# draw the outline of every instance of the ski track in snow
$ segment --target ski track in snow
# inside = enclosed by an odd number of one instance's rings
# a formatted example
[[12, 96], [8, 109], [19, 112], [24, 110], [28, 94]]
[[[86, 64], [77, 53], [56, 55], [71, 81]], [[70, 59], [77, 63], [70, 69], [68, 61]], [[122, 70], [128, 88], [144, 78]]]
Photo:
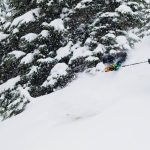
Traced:
[[[83, 73], [79, 75], [78, 79], [74, 81], [65, 88], [48, 95], [37, 98], [31, 103], [28, 106], [26, 111], [17, 116], [0, 123], [0, 146], [2, 150], [78, 150], [150, 150], [150, 91], [149, 93], [150, 86], [149, 82], [150, 74], [150, 66], [148, 63], [135, 66], [123, 68], [116, 72], [104, 73], [99, 72], [93, 76]], [[124, 63], [127, 64], [147, 60], [150, 55], [150, 37], [145, 37], [142, 43], [138, 43], [135, 48], [130, 52], [128, 60]]]

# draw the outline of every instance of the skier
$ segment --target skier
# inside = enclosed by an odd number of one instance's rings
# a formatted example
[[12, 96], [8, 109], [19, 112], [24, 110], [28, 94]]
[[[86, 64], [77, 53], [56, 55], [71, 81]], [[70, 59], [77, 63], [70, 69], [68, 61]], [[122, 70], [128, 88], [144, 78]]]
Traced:
[[126, 52], [119, 52], [115, 54], [107, 54], [103, 56], [103, 63], [106, 65], [105, 72], [114, 71], [116, 71], [120, 68], [122, 63], [126, 60], [127, 54]]

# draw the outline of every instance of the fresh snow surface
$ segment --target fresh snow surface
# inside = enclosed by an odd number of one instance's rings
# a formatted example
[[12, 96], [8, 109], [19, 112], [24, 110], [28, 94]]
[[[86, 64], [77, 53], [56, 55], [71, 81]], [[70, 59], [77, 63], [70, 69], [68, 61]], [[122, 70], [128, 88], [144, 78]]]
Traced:
[[124, 36], [117, 36], [116, 39], [119, 44], [122, 45], [128, 44], [127, 38]]
[[[150, 150], [150, 91], [149, 93], [150, 85], [149, 81], [150, 79], [150, 66], [148, 63], [135, 66], [123, 68], [116, 72], [112, 72], [106, 73], [102, 72], [98, 72], [94, 75], [85, 73], [79, 75], [78, 79], [73, 82], [65, 88], [48, 95], [37, 98], [30, 103], [24, 113], [0, 123], [0, 148], [3, 150]], [[150, 55], [150, 37], [145, 37], [143, 42], [136, 45], [135, 49], [131, 51], [126, 64], [147, 60]]]

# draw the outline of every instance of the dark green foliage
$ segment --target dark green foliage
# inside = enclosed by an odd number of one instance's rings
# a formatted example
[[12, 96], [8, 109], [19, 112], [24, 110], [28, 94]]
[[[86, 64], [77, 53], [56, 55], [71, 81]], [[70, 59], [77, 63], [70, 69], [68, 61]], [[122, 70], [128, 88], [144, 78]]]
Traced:
[[11, 78], [16, 77], [18, 74], [18, 69], [19, 61], [12, 55], [8, 55], [10, 54], [6, 55], [7, 56], [3, 57], [2, 63], [3, 62], [0, 67], [1, 69], [1, 74], [0, 79], [3, 83], [4, 82], [10, 79]]
[[0, 94], [0, 115], [3, 116], [3, 119], [7, 119], [9, 117], [16, 115], [20, 113], [24, 110], [26, 106], [29, 102], [29, 100], [22, 94], [20, 90], [15, 88], [13, 91], [11, 90], [4, 91], [4, 92]]

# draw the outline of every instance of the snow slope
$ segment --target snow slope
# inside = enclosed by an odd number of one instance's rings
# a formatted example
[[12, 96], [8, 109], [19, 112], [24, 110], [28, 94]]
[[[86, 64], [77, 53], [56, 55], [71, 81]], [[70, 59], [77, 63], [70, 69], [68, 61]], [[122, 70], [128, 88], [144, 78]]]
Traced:
[[[78, 79], [62, 90], [57, 91], [49, 95], [37, 98], [30, 104], [25, 112], [17, 116], [0, 123], [0, 149], [5, 150], [150, 150], [150, 91], [149, 93], [150, 86], [149, 82], [150, 74], [150, 64], [141, 64], [141, 65], [123, 68], [116, 72], [104, 73], [99, 72], [94, 75], [84, 73], [79, 75]], [[150, 54], [150, 37], [146, 37], [141, 43], [137, 44], [135, 48], [130, 54], [126, 64], [146, 60]]]

